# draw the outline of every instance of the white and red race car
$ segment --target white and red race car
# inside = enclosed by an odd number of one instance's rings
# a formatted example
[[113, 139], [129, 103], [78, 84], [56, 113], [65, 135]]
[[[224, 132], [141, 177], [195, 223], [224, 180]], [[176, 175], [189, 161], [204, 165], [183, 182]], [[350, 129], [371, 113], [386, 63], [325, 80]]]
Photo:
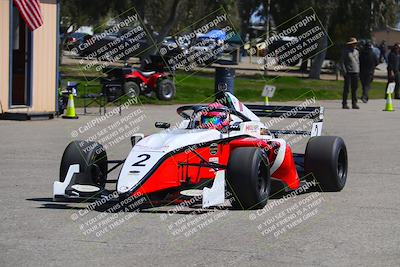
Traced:
[[[106, 152], [101, 144], [95, 142], [73, 141], [65, 149], [61, 163], [59, 181], [54, 182], [53, 195], [55, 200], [102, 197], [107, 181], [107, 174], [122, 165], [116, 184], [116, 191], [121, 199], [143, 195], [147, 196], [149, 201], [176, 200], [189, 196], [200, 196], [203, 208], [224, 203], [227, 191], [234, 197], [231, 203], [234, 208], [245, 209], [258, 209], [264, 207], [272, 191], [282, 188], [287, 191], [298, 189], [302, 181], [310, 178], [316, 180], [323, 191], [341, 191], [346, 183], [348, 162], [346, 146], [342, 138], [333, 136], [320, 136], [323, 122], [323, 107], [244, 105], [236, 97], [229, 93], [224, 93], [217, 101], [217, 105], [195, 105], [178, 107], [177, 112], [183, 119], [176, 127], [171, 128], [169, 123], [156, 122], [155, 126], [163, 131], [145, 137], [141, 134], [135, 134], [131, 139], [133, 147], [125, 160], [108, 160]], [[312, 119], [312, 131], [284, 130], [269, 130], [259, 117], [278, 118]], [[304, 154], [293, 153], [285, 139], [279, 137], [291, 134], [310, 135]], [[211, 113], [218, 113], [219, 118], [208, 121], [219, 123], [223, 119], [225, 123], [215, 127], [208, 127], [201, 118]]]

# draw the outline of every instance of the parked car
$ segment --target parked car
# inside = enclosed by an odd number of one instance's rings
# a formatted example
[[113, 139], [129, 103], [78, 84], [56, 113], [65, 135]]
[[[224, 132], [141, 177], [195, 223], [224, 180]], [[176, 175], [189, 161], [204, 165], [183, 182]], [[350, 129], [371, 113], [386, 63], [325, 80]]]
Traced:
[[224, 49], [223, 45], [226, 37], [226, 33], [221, 30], [213, 30], [203, 34], [198, 34], [192, 45], [188, 49], [188, 57], [192, 57], [194, 62], [198, 65], [208, 65], [216, 61], [222, 53]]
[[[106, 60], [112, 60], [118, 55], [122, 52], [123, 56], [117, 59], [126, 60], [133, 56], [138, 55], [149, 47], [145, 32], [140, 31], [140, 32], [133, 34], [128, 37], [124, 36], [133, 29], [123, 29], [118, 32], [98, 34], [91, 36], [85, 37], [85, 41], [77, 47], [77, 52], [79, 56], [83, 57], [87, 57], [94, 58], [105, 61]], [[120, 44], [124, 46], [120, 49]]]
[[90, 37], [90, 35], [86, 33], [80, 32], [75, 32], [68, 34], [64, 35], [63, 40], [63, 49], [69, 51], [77, 47], [84, 42], [85, 42], [88, 37]]
[[164, 38], [163, 42], [160, 44], [159, 51], [162, 56], [169, 57], [173, 57], [181, 53], [186, 54], [186, 52], [190, 44], [190, 42], [180, 37], [176, 38], [172, 37], [173, 36], [169, 36], [165, 38]]

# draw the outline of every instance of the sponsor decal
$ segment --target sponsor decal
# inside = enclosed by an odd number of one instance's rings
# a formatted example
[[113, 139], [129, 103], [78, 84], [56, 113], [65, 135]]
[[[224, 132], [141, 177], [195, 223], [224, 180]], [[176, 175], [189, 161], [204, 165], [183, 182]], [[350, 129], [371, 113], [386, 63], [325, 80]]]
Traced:
[[[217, 163], [218, 165], [219, 161], [219, 158], [217, 157], [210, 157], [209, 160], [210, 163]], [[215, 170], [211, 168], [210, 169], [209, 171], [211, 172], [215, 172]]]
[[218, 144], [216, 143], [212, 143], [209, 148], [210, 152], [210, 155], [217, 155], [218, 151]]
[[258, 133], [259, 131], [259, 125], [246, 125], [245, 127], [245, 131], [249, 132]]

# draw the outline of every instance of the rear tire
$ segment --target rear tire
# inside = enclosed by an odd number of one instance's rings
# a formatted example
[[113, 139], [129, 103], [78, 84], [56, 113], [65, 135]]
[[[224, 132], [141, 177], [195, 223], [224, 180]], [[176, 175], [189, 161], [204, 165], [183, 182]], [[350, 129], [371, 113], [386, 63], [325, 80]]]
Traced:
[[85, 181], [79, 181], [85, 184], [92, 184], [104, 188], [107, 178], [107, 155], [102, 145], [96, 142], [90, 142], [82, 141], [76, 140], [78, 141], [72, 141], [66, 148], [63, 154], [61, 162], [60, 171], [60, 182], [64, 181], [68, 171], [70, 165], [79, 164], [80, 167], [79, 172], [82, 173], [87, 172], [89, 175], [84, 176], [89, 180]]
[[169, 101], [173, 99], [175, 97], [176, 93], [176, 89], [174, 83], [169, 79], [163, 79], [158, 82], [156, 94], [157, 94], [157, 98], [160, 100]]
[[138, 97], [140, 94], [140, 87], [136, 82], [132, 81], [128, 81], [124, 83], [124, 91], [125, 95], [132, 98], [134, 97]]
[[334, 136], [319, 136], [311, 138], [308, 142], [305, 153], [305, 170], [306, 174], [311, 174], [317, 181], [323, 191], [335, 192], [340, 191], [344, 188], [347, 178], [348, 164], [347, 151], [346, 146], [342, 138]]
[[232, 151], [229, 159], [227, 171], [228, 190], [232, 195], [233, 199], [232, 204], [233, 208], [238, 209], [262, 209], [266, 204], [269, 196], [271, 184], [269, 164], [268, 159], [261, 149], [252, 147], [240, 147], [242, 148], [237, 148]]

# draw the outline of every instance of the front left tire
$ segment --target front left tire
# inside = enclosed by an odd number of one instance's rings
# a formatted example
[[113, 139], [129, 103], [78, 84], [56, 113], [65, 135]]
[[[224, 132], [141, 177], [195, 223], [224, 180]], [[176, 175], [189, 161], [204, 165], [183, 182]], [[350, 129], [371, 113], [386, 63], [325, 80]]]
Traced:
[[241, 147], [233, 150], [231, 153], [228, 164], [227, 173], [227, 183], [228, 191], [232, 194], [233, 200], [231, 204], [236, 209], [260, 209], [265, 206], [269, 197], [271, 185], [269, 162], [265, 153], [261, 148], [247, 147]]

